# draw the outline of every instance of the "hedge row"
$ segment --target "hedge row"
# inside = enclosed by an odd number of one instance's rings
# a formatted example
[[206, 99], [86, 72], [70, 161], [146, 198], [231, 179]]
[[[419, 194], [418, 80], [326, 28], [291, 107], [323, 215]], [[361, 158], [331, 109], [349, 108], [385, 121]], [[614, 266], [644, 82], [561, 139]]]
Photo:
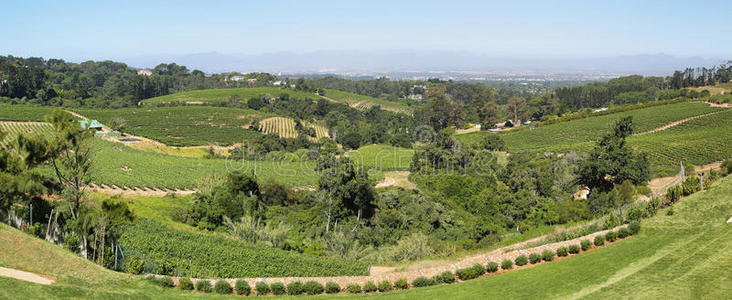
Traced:
[[[283, 283], [277, 282], [270, 285], [260, 281], [255, 284], [256, 294], [261, 295], [271, 294], [276, 295], [316, 295], [324, 293], [331, 294], [342, 292], [357, 294], [363, 293], [386, 292], [410, 288], [407, 279], [401, 278], [393, 283], [387, 280], [382, 281], [377, 284], [372, 281], [368, 281], [362, 286], [355, 284], [350, 284], [343, 290], [337, 282], [327, 282], [325, 286], [316, 281], [308, 281], [304, 283], [300, 281], [291, 282], [285, 286]], [[480, 264], [476, 264], [470, 267], [459, 269], [454, 273], [447, 271], [429, 278], [422, 276], [415, 278], [411, 283], [412, 287], [423, 287], [441, 284], [450, 284], [456, 282], [456, 277], [462, 281], [474, 279], [488, 273], [493, 273], [499, 271], [499, 264], [495, 262], [490, 262], [484, 266]], [[583, 240], [578, 244], [560, 247], [555, 251], [546, 249], [539, 253], [532, 253], [528, 255], [518, 255], [513, 261], [508, 259], [501, 261], [500, 269], [507, 270], [512, 269], [514, 264], [518, 266], [523, 266], [529, 263], [534, 264], [544, 261], [550, 262], [557, 256], [561, 257], [579, 253], [591, 249], [590, 240]], [[212, 288], [211, 283], [207, 280], [198, 280], [195, 285], [195, 291], [207, 293], [214, 292], [220, 294], [230, 294], [235, 290], [237, 295], [248, 296], [252, 291], [248, 283], [241, 279], [236, 281], [233, 290], [228, 281], [222, 280], [217, 281]], [[603, 235], [596, 235], [595, 244], [603, 245], [605, 241], [614, 241], [618, 237], [624, 238], [638, 233], [641, 225], [637, 222], [631, 222], [628, 227], [621, 228], [618, 232], [610, 231]], [[171, 277], [164, 276], [158, 278], [152, 277], [152, 280], [162, 287], [174, 287]], [[178, 288], [185, 290], [193, 290], [194, 286], [189, 278], [180, 278]]]

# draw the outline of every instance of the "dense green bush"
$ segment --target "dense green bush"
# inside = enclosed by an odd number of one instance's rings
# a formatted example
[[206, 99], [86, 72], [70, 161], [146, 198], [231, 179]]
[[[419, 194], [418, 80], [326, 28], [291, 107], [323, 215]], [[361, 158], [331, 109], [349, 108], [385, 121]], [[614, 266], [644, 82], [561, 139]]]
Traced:
[[144, 261], [140, 258], [136, 256], [133, 256], [125, 261], [124, 270], [128, 273], [138, 275], [143, 273], [144, 269]]
[[423, 276], [422, 276], [415, 278], [412, 282], [412, 286], [417, 287], [422, 287], [431, 286], [437, 284], [431, 279], [427, 278]]
[[634, 206], [627, 210], [627, 219], [633, 221], [640, 221], [642, 218], [644, 214], [644, 208], [640, 205], [634, 205]]
[[243, 280], [244, 279], [240, 279], [235, 282], [235, 288], [237, 295], [242, 295], [247, 296], [251, 293], [251, 289], [247, 281]]
[[542, 251], [542, 258], [543, 260], [548, 262], [553, 260], [555, 255], [555, 252], [549, 249], [546, 249]]
[[222, 294], [223, 295], [232, 293], [232, 289], [230, 283], [229, 283], [225, 280], [220, 280], [215, 283], [214, 288], [214, 292], [218, 294]]
[[528, 258], [527, 256], [522, 254], [523, 255], [520, 255], [514, 260], [516, 265], [519, 266], [523, 266], [527, 264], [528, 262]]
[[363, 290], [365, 293], [369, 293], [374, 292], [378, 290], [378, 288], [374, 282], [372, 281], [368, 281], [364, 284], [363, 289]]
[[679, 200], [683, 192], [682, 187], [678, 185], [668, 188], [665, 197], [667, 204], [671, 204], [674, 203]]
[[197, 280], [195, 284], [195, 287], [196, 291], [206, 293], [210, 293], [211, 291], [211, 285], [210, 281], [206, 280]]
[[173, 229], [166, 225], [139, 217], [132, 225], [127, 227], [119, 241], [120, 245], [132, 252], [146, 253], [146, 257], [166, 267], [160, 270], [171, 276], [177, 269], [179, 275], [200, 278], [235, 278], [258, 277], [322, 276], [366, 275], [368, 267], [366, 263], [319, 256], [303, 255], [293, 251], [286, 251], [265, 246], [253, 244], [218, 235], [210, 235]]
[[392, 290], [393, 288], [393, 286], [390, 281], [386, 280], [379, 282], [378, 287], [379, 292], [387, 292]]
[[586, 251], [590, 249], [591, 249], [591, 244], [590, 240], [585, 239], [581, 241], [580, 244], [582, 251]]
[[270, 288], [266, 283], [262, 281], [259, 281], [255, 283], [255, 288], [258, 295], [265, 295], [269, 293], [270, 292]]
[[619, 229], [617, 235], [620, 238], [625, 238], [630, 235], [630, 233], [627, 227], [623, 227]]
[[540, 262], [541, 260], [542, 259], [540, 254], [538, 253], [531, 253], [529, 256], [529, 260], [531, 264], [535, 264]]
[[497, 272], [499, 267], [499, 265], [495, 262], [489, 262], [486, 266], [486, 272], [491, 273]]
[[350, 293], [361, 293], [361, 287], [357, 284], [349, 284], [347, 287], [347, 291]]
[[284, 295], [287, 291], [286, 287], [285, 286], [282, 282], [275, 282], [270, 285], [270, 289], [273, 295]]
[[508, 270], [513, 268], [513, 261], [512, 261], [509, 259], [504, 259], [501, 264], [501, 268], [504, 270]]
[[605, 237], [603, 235], [599, 234], [594, 237], [594, 245], [596, 246], [600, 246], [604, 245], [605, 239]]
[[298, 295], [303, 294], [304, 290], [304, 286], [302, 282], [300, 281], [294, 281], [296, 282], [292, 282], [287, 285], [287, 291], [288, 295]]
[[485, 270], [482, 265], [478, 264], [476, 264], [468, 268], [458, 269], [456, 272], [456, 274], [459, 279], [464, 281], [476, 278], [484, 274]]
[[699, 177], [694, 176], [690, 176], [686, 178], [686, 179], [682, 184], [682, 191], [683, 195], [687, 196], [692, 194], [700, 190], [701, 190], [701, 182], [699, 178]]
[[340, 292], [340, 287], [338, 283], [334, 282], [330, 281], [332, 282], [327, 282], [325, 286], [325, 292], [329, 294], [332, 294]]
[[440, 274], [434, 276], [433, 279], [438, 283], [444, 283], [449, 284], [454, 282], [455, 280], [455, 276], [453, 272], [449, 271], [445, 271]]
[[155, 278], [155, 282], [159, 285], [163, 287], [171, 288], [175, 286], [173, 281], [171, 277], [166, 276], [163, 276]]
[[306, 293], [310, 295], [315, 295], [320, 294], [324, 292], [324, 288], [323, 285], [316, 281], [308, 281], [304, 284], [303, 288], [305, 292]]
[[182, 290], [193, 290], [194, 288], [192, 281], [188, 278], [184, 277], [183, 278], [179, 278], [179, 281], [178, 288]]
[[605, 235], [605, 240], [607, 240], [609, 242], [613, 242], [615, 241], [617, 237], [617, 233], [613, 231], [608, 231]]
[[572, 254], [576, 254], [580, 252], [580, 245], [574, 244], [573, 244], [568, 247], [568, 252]]
[[398, 278], [394, 283], [394, 287], [397, 289], [406, 289], [409, 287], [408, 282], [406, 278]]
[[640, 231], [641, 225], [640, 227], [640, 222], [630, 222], [628, 226], [628, 228], [630, 235], [634, 235], [638, 233]]
[[568, 255], [568, 251], [567, 247], [563, 246], [562, 246], [558, 248], [557, 248], [556, 252], [558, 257], [564, 257]]

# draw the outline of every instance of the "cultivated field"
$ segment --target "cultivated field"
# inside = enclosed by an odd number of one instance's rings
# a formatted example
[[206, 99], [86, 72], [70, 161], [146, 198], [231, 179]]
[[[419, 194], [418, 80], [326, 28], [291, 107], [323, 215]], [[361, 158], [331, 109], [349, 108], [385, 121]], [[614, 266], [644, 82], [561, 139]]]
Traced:
[[53, 107], [45, 106], [16, 105], [15, 105], [0, 104], [0, 121], [45, 121], [44, 117], [52, 112], [54, 109]]
[[[295, 122], [293, 119], [284, 117], [272, 117], [259, 121], [263, 134], [275, 134], [284, 138], [297, 138], [298, 134], [295, 128]], [[313, 139], [317, 140], [323, 137], [328, 137], [328, 129], [322, 126], [304, 122], [302, 126], [314, 128], [316, 132], [316, 137]]]
[[243, 97], [245, 99], [249, 99], [253, 97], [257, 97], [263, 94], [267, 94], [273, 97], [277, 97], [283, 94], [288, 94], [291, 98], [306, 99], [304, 98], [318, 99], [317, 95], [307, 92], [281, 88], [269, 87], [261, 88], [243, 88], [221, 89], [212, 89], [189, 91], [172, 94], [143, 100], [143, 104], [169, 103], [178, 102], [194, 104], [211, 103], [224, 103], [229, 101], [230, 97], [235, 95]]
[[361, 147], [357, 150], [348, 152], [349, 156], [354, 163], [378, 170], [387, 171], [408, 170], [414, 154], [414, 150], [410, 149], [395, 147], [388, 145], [369, 145]]
[[42, 135], [49, 134], [53, 129], [51, 125], [47, 123], [37, 122], [24, 122], [4, 121], [0, 121], [0, 131], [6, 134], [4, 138], [0, 140], [0, 147], [3, 147], [13, 140], [16, 136], [20, 134], [31, 135]]
[[406, 113], [411, 113], [413, 109], [406, 105], [399, 103], [376, 98], [364, 95], [356, 94], [337, 90], [325, 89], [325, 98], [337, 102], [347, 104], [352, 107], [362, 109], [367, 109], [373, 106], [379, 105], [382, 109], [395, 112]]

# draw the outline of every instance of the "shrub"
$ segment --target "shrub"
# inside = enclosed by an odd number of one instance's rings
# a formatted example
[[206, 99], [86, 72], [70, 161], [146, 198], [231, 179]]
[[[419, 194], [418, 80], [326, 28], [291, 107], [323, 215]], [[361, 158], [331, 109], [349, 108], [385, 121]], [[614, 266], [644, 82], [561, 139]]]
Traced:
[[302, 282], [300, 281], [294, 281], [296, 282], [292, 282], [287, 285], [287, 293], [290, 295], [299, 295], [303, 293], [304, 291], [304, 286]]
[[224, 295], [226, 294], [230, 294], [232, 293], [232, 289], [230, 283], [229, 283], [225, 280], [220, 280], [215, 283], [214, 288], [215, 293]]
[[667, 211], [667, 216], [672, 216], [674, 213], [673, 207], [670, 207]]
[[408, 287], [408, 282], [406, 278], [398, 278], [394, 283], [394, 287], [398, 289], [407, 289]]
[[619, 229], [617, 235], [620, 238], [625, 238], [630, 235], [630, 233], [627, 227], [623, 227]]
[[155, 282], [162, 287], [164, 287], [171, 288], [175, 286], [173, 282], [172, 278], [171, 278], [167, 276], [163, 276], [155, 279]]
[[648, 202], [645, 207], [644, 214], [645, 217], [650, 217], [655, 215], [660, 207], [660, 199], [657, 197], [652, 197]]
[[594, 245], [596, 246], [600, 246], [604, 245], [605, 237], [602, 235], [596, 235], [594, 239]]
[[329, 294], [332, 294], [340, 292], [340, 287], [338, 283], [334, 282], [330, 281], [332, 282], [327, 282], [325, 286], [325, 292]]
[[547, 249], [544, 249], [542, 253], [542, 258], [543, 260], [548, 262], [553, 260], [555, 255], [555, 252], [551, 250]]
[[499, 265], [495, 262], [489, 262], [486, 266], [486, 271], [490, 273], [492, 273], [498, 271]]
[[361, 293], [361, 287], [357, 284], [349, 284], [347, 287], [347, 291], [350, 293]]
[[634, 235], [638, 233], [640, 230], [640, 222], [630, 222], [627, 228], [628, 228], [629, 233], [630, 235]]
[[193, 284], [189, 278], [185, 278], [179, 278], [179, 281], [178, 288], [182, 290], [193, 290], [194, 288]]
[[576, 254], [580, 252], [580, 245], [575, 244], [568, 246], [568, 252], [572, 254]]
[[284, 284], [280, 282], [275, 282], [270, 285], [270, 289], [273, 295], [284, 295], [286, 292], [286, 288]]
[[585, 239], [581, 241], [580, 244], [582, 251], [586, 251], [590, 249], [591, 249], [591, 244], [590, 240]]
[[124, 268], [127, 273], [138, 275], [143, 273], [144, 269], [144, 263], [142, 259], [138, 257], [135, 256], [125, 261], [125, 263]]
[[529, 260], [531, 264], [535, 264], [540, 262], [541, 260], [542, 259], [540, 254], [536, 253], [531, 253], [529, 256]]
[[686, 179], [682, 184], [682, 191], [683, 195], [687, 196], [692, 194], [700, 190], [701, 190], [701, 182], [699, 178], [695, 176], [691, 176], [686, 178]]
[[556, 252], [558, 257], [564, 257], [568, 255], [568, 251], [567, 247], [563, 246], [558, 248], [557, 248]]
[[435, 285], [435, 282], [431, 279], [422, 276], [415, 278], [412, 283], [413, 286], [416, 287], [424, 287], [428, 286]]
[[376, 285], [373, 281], [368, 281], [364, 284], [363, 289], [363, 290], [365, 293], [369, 293], [377, 291], [378, 287]]
[[514, 261], [517, 266], [523, 266], [527, 264], [528, 262], [528, 258], [527, 256], [522, 254], [517, 257], [516, 258]]
[[306, 293], [310, 295], [315, 295], [323, 293], [324, 289], [323, 285], [316, 281], [308, 281], [304, 284], [303, 288], [305, 292]]
[[196, 291], [202, 292], [205, 293], [210, 293], [211, 291], [211, 285], [210, 281], [206, 280], [198, 280], [197, 282], [196, 280], [195, 287]]
[[258, 295], [264, 295], [269, 293], [270, 292], [270, 288], [265, 282], [261, 281], [260, 281], [255, 283], [255, 288]]
[[640, 221], [642, 218], [644, 214], [644, 208], [639, 205], [635, 205], [628, 210], [627, 214], [627, 218], [632, 221]]
[[438, 283], [444, 283], [449, 284], [454, 282], [455, 280], [455, 275], [450, 271], [445, 271], [442, 273], [434, 276], [433, 279]]
[[666, 201], [670, 204], [675, 202], [679, 200], [683, 192], [682, 187], [677, 185], [672, 187], [668, 188], [665, 196]]
[[609, 242], [613, 242], [615, 241], [617, 237], [617, 233], [613, 231], [610, 231], [605, 234], [605, 239]]
[[382, 281], [378, 284], [378, 288], [379, 292], [387, 292], [392, 290], [393, 288], [393, 286], [390, 281], [386, 280], [385, 280], [383, 281]]
[[245, 280], [241, 279], [240, 279], [235, 282], [235, 286], [234, 288], [236, 291], [237, 295], [242, 295], [247, 296], [251, 293], [251, 289], [249, 285]]
[[476, 278], [480, 276], [485, 273], [485, 270], [482, 265], [478, 264], [476, 264], [471, 267], [467, 268], [460, 269], [456, 271], [457, 276], [462, 280], [468, 280]]
[[512, 261], [509, 259], [504, 259], [501, 264], [501, 268], [504, 270], [508, 270], [513, 268], [513, 261]]

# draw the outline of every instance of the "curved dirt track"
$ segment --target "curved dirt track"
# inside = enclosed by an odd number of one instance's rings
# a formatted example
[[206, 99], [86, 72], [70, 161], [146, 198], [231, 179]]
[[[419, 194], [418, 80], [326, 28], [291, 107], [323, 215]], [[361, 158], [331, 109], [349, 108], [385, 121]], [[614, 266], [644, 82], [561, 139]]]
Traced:
[[55, 282], [54, 280], [43, 277], [34, 273], [27, 272], [19, 270], [8, 268], [0, 267], [0, 276], [12, 278], [16, 279], [35, 283], [40, 284], [47, 285], [51, 284]]
[[669, 123], [663, 126], [656, 128], [643, 132], [632, 135], [635, 136], [640, 136], [664, 130], [684, 123], [688, 121], [720, 113], [726, 111], [724, 110], [719, 110], [721, 111], [717, 111], [699, 115], [695, 116], [689, 117]]

